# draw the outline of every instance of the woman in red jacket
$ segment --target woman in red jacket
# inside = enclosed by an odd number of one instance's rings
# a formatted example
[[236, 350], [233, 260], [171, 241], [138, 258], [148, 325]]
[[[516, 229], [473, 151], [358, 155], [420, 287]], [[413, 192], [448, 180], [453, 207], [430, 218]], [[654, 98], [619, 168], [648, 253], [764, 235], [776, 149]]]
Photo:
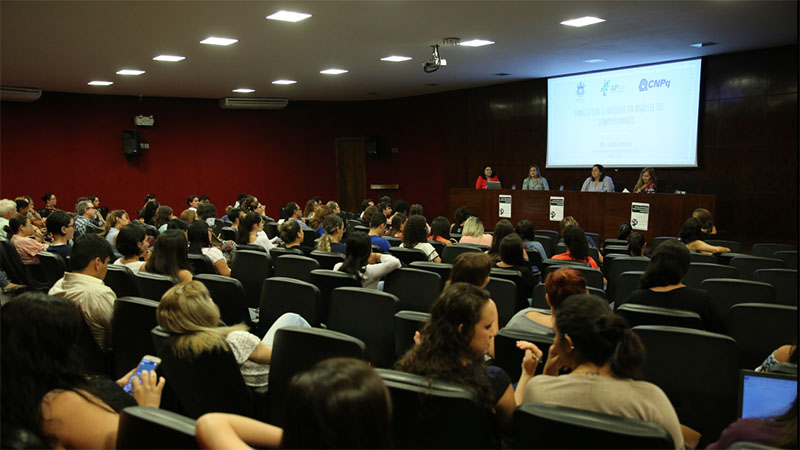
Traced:
[[482, 174], [477, 177], [475, 188], [478, 189], [486, 189], [487, 183], [490, 181], [495, 181], [499, 182], [501, 180], [495, 175], [494, 170], [492, 165], [486, 165], [484, 169]]

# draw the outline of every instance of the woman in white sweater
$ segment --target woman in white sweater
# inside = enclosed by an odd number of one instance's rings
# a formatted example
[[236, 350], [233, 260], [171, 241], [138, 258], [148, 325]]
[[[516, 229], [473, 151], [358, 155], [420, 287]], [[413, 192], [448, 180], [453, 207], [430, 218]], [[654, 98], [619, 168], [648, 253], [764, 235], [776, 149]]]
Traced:
[[401, 267], [400, 259], [388, 254], [372, 253], [372, 243], [369, 235], [363, 232], [355, 232], [347, 239], [347, 252], [345, 262], [334, 265], [334, 270], [342, 271], [354, 275], [361, 280], [362, 286], [366, 288], [378, 289], [378, 283], [382, 277]]

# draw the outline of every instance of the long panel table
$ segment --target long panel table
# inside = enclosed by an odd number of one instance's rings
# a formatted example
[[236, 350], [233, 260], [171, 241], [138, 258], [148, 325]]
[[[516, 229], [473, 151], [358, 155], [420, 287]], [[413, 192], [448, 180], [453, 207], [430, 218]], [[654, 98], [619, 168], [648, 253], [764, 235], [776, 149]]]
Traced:
[[450, 188], [447, 205], [451, 221], [458, 206], [467, 205], [475, 215], [481, 218], [487, 230], [492, 230], [499, 219], [499, 195], [512, 195], [511, 212], [511, 222], [516, 225], [519, 220], [530, 219], [536, 229], [559, 230], [560, 222], [550, 220], [550, 196], [564, 197], [564, 216], [572, 216], [579, 222], [582, 229], [587, 232], [599, 233], [601, 240], [608, 238], [616, 238], [619, 223], [631, 221], [631, 202], [648, 203], [650, 207], [647, 231], [641, 231], [649, 244], [656, 236], [677, 236], [683, 224], [696, 208], [706, 208], [714, 215], [716, 199], [715, 195], [697, 194], [656, 194], [604, 193], [565, 191], [478, 190], [471, 188]]

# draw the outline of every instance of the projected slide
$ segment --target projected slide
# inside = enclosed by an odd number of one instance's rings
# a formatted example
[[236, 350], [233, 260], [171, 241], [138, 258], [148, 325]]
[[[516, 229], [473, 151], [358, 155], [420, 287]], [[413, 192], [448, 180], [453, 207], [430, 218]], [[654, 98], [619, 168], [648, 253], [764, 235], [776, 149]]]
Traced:
[[697, 167], [697, 138], [701, 60], [694, 60], [569, 76], [548, 79], [547, 117], [548, 123], [547, 168], [588, 168], [597, 163], [610, 167]]

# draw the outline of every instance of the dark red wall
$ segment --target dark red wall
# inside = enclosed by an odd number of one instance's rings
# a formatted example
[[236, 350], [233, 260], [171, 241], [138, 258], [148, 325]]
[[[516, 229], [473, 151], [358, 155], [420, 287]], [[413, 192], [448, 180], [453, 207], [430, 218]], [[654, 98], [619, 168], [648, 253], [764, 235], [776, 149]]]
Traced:
[[[280, 204], [319, 195], [325, 200], [337, 198], [335, 138], [376, 135], [382, 144], [379, 157], [366, 157], [366, 184], [400, 184], [397, 197], [424, 204], [428, 218], [447, 212], [447, 188], [471, 186], [484, 163], [493, 162], [506, 185], [521, 184], [530, 163], [544, 164], [546, 143], [546, 79], [533, 80], [396, 100], [365, 102], [292, 102], [282, 111], [222, 111], [214, 100], [151, 98], [44, 93], [41, 99], [31, 104], [3, 102], [0, 111], [0, 196], [7, 198], [27, 193], [37, 199], [46, 191], [56, 192], [61, 208], [70, 209], [77, 196], [97, 193], [106, 206], [136, 211], [146, 192], [157, 192], [160, 201], [182, 211], [187, 194], [208, 194], [219, 208], [231, 203], [240, 191], [256, 194], [274, 218]], [[792, 46], [704, 58], [703, 97], [700, 125], [699, 169], [659, 169], [660, 188], [718, 194], [716, 221], [728, 238], [749, 242], [770, 240], [797, 241], [797, 46]], [[133, 116], [153, 113], [157, 126], [140, 129], [142, 140], [151, 144], [143, 156], [129, 162], [122, 153], [121, 130], [134, 129]], [[562, 184], [571, 190], [574, 180], [587, 177], [588, 170], [550, 170], [545, 173], [554, 188]], [[616, 183], [634, 184], [639, 171], [627, 169], [612, 174]], [[368, 190], [367, 196], [377, 200], [378, 193]]]

